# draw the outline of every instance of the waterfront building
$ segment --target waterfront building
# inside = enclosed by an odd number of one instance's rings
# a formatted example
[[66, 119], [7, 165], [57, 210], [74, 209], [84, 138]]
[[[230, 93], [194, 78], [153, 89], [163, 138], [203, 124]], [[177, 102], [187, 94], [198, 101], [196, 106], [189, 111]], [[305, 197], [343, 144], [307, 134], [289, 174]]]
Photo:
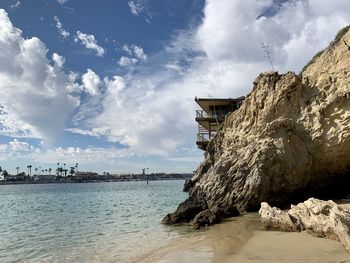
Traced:
[[42, 174], [40, 175], [36, 175], [34, 179], [34, 181], [39, 182], [54, 182], [56, 180], [56, 176], [55, 175], [47, 174]]
[[74, 176], [74, 180], [97, 180], [98, 178], [98, 174], [93, 172], [76, 172]]
[[239, 108], [245, 98], [246, 97], [241, 97], [233, 99], [231, 98], [197, 98], [196, 96], [195, 100], [197, 104], [201, 107], [201, 110], [196, 110], [196, 117], [195, 119], [198, 124], [198, 130], [196, 143], [199, 149], [206, 150], [209, 140], [216, 134], [219, 129], [221, 124], [224, 120], [227, 114], [236, 110]]

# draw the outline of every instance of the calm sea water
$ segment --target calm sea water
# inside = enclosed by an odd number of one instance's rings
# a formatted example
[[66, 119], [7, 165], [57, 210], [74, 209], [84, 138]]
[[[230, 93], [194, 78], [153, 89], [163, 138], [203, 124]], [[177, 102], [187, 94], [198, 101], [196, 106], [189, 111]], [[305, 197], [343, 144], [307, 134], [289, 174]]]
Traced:
[[138, 259], [141, 255], [155, 249], [168, 240], [178, 235], [176, 228], [162, 226], [160, 222], [163, 216], [176, 208], [177, 204], [185, 199], [187, 194], [182, 192], [183, 181], [152, 181], [148, 185], [144, 182], [100, 183], [82, 184], [15, 185], [6, 185], [0, 186], [0, 262], [127, 262]]

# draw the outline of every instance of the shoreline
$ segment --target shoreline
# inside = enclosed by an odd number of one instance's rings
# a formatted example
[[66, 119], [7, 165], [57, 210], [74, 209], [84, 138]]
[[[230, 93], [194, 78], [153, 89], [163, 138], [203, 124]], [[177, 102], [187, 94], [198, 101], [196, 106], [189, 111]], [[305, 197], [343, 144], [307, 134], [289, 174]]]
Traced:
[[[256, 213], [248, 213], [241, 216], [228, 219], [219, 224], [198, 230], [191, 231], [188, 226], [188, 234], [180, 235], [178, 238], [168, 241], [168, 244], [144, 255], [133, 262], [154, 263], [174, 263], [178, 262], [187, 263], [197, 262], [220, 263], [230, 262], [245, 263], [273, 263], [282, 262], [293, 263], [298, 262], [302, 263], [335, 262], [350, 262], [350, 255], [338, 241], [322, 238], [315, 237], [305, 231], [299, 232], [291, 232], [265, 231], [261, 229], [260, 216]], [[341, 206], [350, 209], [350, 201], [343, 199], [335, 201]], [[175, 228], [180, 226], [169, 226]]]
[[52, 184], [77, 184], [96, 183], [105, 183], [124, 182], [138, 182], [165, 181], [173, 181], [180, 180], [184, 181], [187, 179], [181, 178], [167, 178], [163, 179], [148, 179], [150, 180], [144, 179], [139, 179], [119, 180], [113, 180], [107, 181], [102, 180], [82, 181], [57, 181], [49, 182], [51, 181], [43, 182], [30, 182], [32, 181], [25, 182], [27, 181], [19, 182], [1, 182], [0, 180], [0, 186], [3, 185], [32, 185], [39, 184], [37, 185]]

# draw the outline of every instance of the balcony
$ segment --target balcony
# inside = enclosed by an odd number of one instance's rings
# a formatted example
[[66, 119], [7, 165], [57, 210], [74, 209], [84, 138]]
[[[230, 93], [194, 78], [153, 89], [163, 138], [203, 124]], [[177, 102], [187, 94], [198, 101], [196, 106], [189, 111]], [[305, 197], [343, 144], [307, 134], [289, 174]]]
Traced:
[[196, 110], [196, 119], [224, 119], [224, 117], [230, 112], [226, 111], [213, 111], [208, 113], [203, 110]]
[[208, 142], [210, 138], [209, 137], [209, 133], [198, 133], [197, 136], [197, 142]]
[[210, 138], [209, 137], [209, 133], [198, 133], [197, 136], [196, 145], [197, 143], [198, 148], [203, 150], [205, 151], [208, 144]]

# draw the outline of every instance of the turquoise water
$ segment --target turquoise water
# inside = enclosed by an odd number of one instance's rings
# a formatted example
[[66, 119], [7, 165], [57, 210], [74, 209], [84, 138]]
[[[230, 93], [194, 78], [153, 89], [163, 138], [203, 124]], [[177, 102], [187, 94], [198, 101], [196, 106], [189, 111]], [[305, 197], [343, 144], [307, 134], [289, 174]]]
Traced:
[[176, 228], [167, 227], [160, 224], [162, 217], [167, 213], [174, 210], [179, 202], [184, 200], [188, 194], [182, 192], [183, 181], [152, 181], [148, 185], [144, 182], [99, 183], [81, 184], [16, 185], [0, 185], [0, 262], [124, 262], [137, 261], [143, 254], [155, 249], [174, 237], [178, 235]]

